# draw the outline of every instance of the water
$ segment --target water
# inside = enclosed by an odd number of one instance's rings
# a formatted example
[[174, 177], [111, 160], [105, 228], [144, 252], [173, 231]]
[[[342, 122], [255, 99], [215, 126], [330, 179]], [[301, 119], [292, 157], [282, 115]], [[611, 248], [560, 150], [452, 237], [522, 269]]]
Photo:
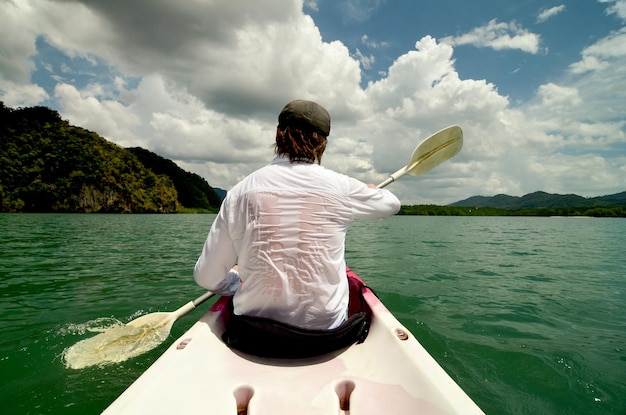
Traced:
[[[347, 249], [348, 264], [373, 287], [391, 311], [410, 329], [433, 356], [487, 414], [626, 414], [626, 236], [626, 220], [620, 219], [561, 218], [397, 217], [379, 221], [358, 223], [351, 229]], [[63, 350], [110, 325], [131, 320], [143, 314], [158, 311], [173, 311], [204, 292], [194, 284], [190, 274], [213, 217], [209, 215], [100, 215], [0, 214], [0, 400], [3, 414], [99, 414], [204, 312], [206, 304], [175, 323], [169, 339], [152, 351], [118, 364], [74, 370], [64, 367]]]

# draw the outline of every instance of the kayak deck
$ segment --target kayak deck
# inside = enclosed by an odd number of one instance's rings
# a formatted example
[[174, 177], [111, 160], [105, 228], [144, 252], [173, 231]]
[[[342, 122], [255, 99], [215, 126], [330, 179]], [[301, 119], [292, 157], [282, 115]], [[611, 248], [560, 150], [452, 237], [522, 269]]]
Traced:
[[276, 359], [255, 357], [231, 350], [221, 340], [224, 324], [221, 312], [227, 307], [227, 298], [219, 299], [206, 314], [185, 333], [143, 374], [115, 401], [105, 410], [104, 414], [176, 414], [206, 412], [216, 415], [267, 415], [294, 414], [303, 415], [354, 414], [484, 414], [480, 409], [435, 361], [408, 330], [399, 322], [370, 290], [365, 288], [364, 298], [372, 313], [370, 332], [365, 342], [340, 351], [306, 359]]

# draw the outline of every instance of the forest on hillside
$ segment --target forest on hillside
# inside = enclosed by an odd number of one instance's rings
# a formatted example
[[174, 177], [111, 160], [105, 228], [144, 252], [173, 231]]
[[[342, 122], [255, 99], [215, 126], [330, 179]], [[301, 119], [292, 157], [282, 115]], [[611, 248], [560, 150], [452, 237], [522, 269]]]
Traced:
[[201, 177], [197, 174], [185, 171], [172, 161], [140, 147], [127, 148], [132, 153], [140, 160], [142, 164], [158, 175], [165, 175], [171, 179], [177, 191], [179, 203], [184, 207], [202, 209], [210, 209], [219, 207], [221, 203], [221, 198], [213, 188]]
[[[131, 151], [108, 141], [94, 132], [74, 126], [63, 120], [57, 112], [44, 107], [10, 109], [0, 102], [0, 212], [89, 212], [112, 213], [173, 213], [188, 208], [216, 211], [219, 206], [219, 199], [211, 187], [199, 176], [173, 169], [167, 170], [175, 176], [181, 190], [177, 189], [175, 181], [165, 172], [159, 172], [159, 159], [153, 166], [157, 172], [148, 167]], [[206, 193], [189, 195], [189, 192]]]
[[529, 208], [574, 208], [586, 210], [590, 208], [596, 208], [626, 206], [626, 192], [594, 197], [584, 197], [574, 194], [553, 194], [541, 191], [537, 191], [521, 196], [511, 196], [504, 194], [499, 194], [491, 197], [479, 196], [475, 196], [451, 204], [450, 206], [469, 207], [485, 207], [509, 210], [521, 210]]
[[541, 191], [537, 191], [521, 196], [512, 196], [501, 194], [490, 197], [480, 196], [475, 196], [451, 204], [447, 206], [404, 206], [400, 214], [478, 216], [578, 216], [601, 217], [626, 217], [626, 192], [588, 198], [573, 194], [553, 194]]
[[546, 217], [553, 216], [565, 216], [612, 217], [618, 217], [622, 218], [626, 217], [626, 206], [584, 207], [546, 207], [514, 209], [515, 210], [489, 207], [445, 206], [430, 205], [402, 205], [399, 215], [441, 216], [542, 216]]

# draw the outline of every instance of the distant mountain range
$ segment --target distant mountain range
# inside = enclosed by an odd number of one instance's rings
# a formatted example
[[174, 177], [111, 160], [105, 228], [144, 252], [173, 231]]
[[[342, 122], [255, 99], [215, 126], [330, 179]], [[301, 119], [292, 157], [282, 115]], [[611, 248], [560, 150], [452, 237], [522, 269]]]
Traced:
[[573, 194], [552, 194], [539, 191], [519, 197], [500, 194], [492, 197], [480, 196], [475, 196], [451, 204], [448, 206], [465, 207], [486, 207], [510, 210], [515, 210], [533, 208], [577, 207], [586, 208], [599, 207], [626, 206], [626, 191], [619, 193], [610, 195], [588, 198]]

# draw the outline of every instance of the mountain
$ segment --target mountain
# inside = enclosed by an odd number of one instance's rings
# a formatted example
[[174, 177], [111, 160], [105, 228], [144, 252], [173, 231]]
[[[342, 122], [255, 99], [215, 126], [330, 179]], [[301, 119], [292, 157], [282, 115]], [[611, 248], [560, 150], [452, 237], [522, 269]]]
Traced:
[[183, 206], [188, 207], [207, 209], [216, 208], [220, 206], [222, 200], [215, 190], [208, 183], [205, 179], [196, 174], [185, 171], [173, 162], [143, 148], [136, 147], [127, 149], [137, 157], [142, 164], [158, 175], [166, 175], [172, 180], [178, 194], [178, 200]]
[[594, 198], [594, 199], [599, 201], [608, 203], [612, 205], [626, 205], [626, 191], [624, 192], [618, 193], [616, 194], [603, 196]]
[[219, 197], [222, 202], [225, 198], [227, 194], [227, 191], [223, 189], [217, 188], [213, 188], [213, 189]]
[[57, 112], [44, 107], [10, 109], [0, 102], [0, 212], [178, 212], [183, 207], [217, 210], [221, 200], [205, 180], [192, 173], [185, 172], [170, 161], [142, 149], [125, 149], [88, 130], [73, 126], [63, 120]]
[[539, 191], [519, 197], [500, 194], [492, 197], [476, 196], [450, 204], [449, 206], [464, 207], [485, 207], [511, 210], [515, 210], [533, 208], [575, 207], [583, 208], [621, 206], [626, 206], [626, 192], [622, 192], [617, 194], [590, 198], [587, 198], [573, 194], [553, 194]]

